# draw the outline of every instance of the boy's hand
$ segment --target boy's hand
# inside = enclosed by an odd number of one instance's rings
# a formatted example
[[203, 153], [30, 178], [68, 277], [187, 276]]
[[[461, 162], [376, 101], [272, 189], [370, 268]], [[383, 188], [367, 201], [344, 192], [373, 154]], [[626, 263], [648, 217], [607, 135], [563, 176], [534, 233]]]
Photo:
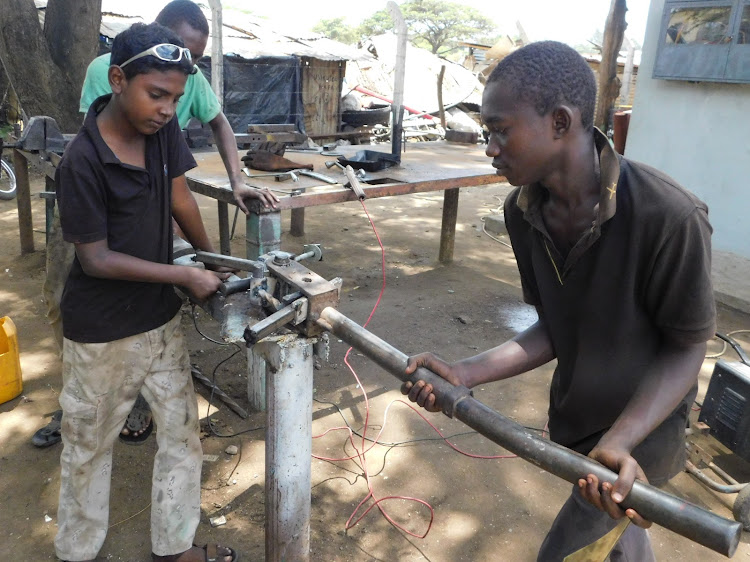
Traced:
[[188, 272], [187, 281], [185, 287], [190, 293], [194, 297], [199, 300], [203, 300], [207, 298], [218, 291], [222, 281], [229, 277], [229, 273], [219, 273], [197, 268], [188, 268]]
[[649, 482], [642, 469], [628, 451], [624, 450], [597, 446], [590, 452], [588, 456], [619, 474], [614, 484], [602, 481], [600, 490], [598, 478], [593, 473], [577, 482], [582, 496], [590, 503], [607, 514], [614, 519], [619, 519], [626, 516], [637, 526], [645, 529], [650, 527], [653, 523], [644, 519], [634, 509], [623, 510], [619, 505], [631, 490], [633, 484], [636, 479], [645, 483]]
[[232, 189], [235, 201], [240, 209], [247, 215], [249, 212], [244, 201], [246, 199], [257, 199], [267, 208], [269, 207], [276, 208], [276, 204], [279, 200], [278, 197], [267, 188], [252, 187], [243, 182], [232, 185]]
[[[453, 366], [447, 363], [431, 353], [423, 353], [409, 358], [405, 373], [410, 376], [420, 367], [426, 368], [454, 385], [462, 385], [463, 381]], [[418, 380], [415, 384], [409, 381], [404, 382], [401, 388], [402, 394], [407, 395], [410, 401], [415, 402], [420, 406], [431, 412], [440, 412], [441, 408], [433, 391], [433, 386], [422, 380]]]

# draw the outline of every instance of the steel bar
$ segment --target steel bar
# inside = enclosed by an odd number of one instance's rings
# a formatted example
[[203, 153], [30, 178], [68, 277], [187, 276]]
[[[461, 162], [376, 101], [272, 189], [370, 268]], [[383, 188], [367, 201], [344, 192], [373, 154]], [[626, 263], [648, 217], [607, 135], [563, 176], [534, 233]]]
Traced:
[[258, 341], [271, 334], [283, 326], [291, 322], [295, 317], [295, 307], [291, 305], [272, 314], [266, 318], [255, 324], [246, 328], [245, 333], [246, 342], [250, 345], [257, 343]]
[[692, 475], [702, 483], [711, 489], [720, 493], [737, 493], [743, 489], [746, 485], [737, 483], [733, 484], [721, 484], [711, 478], [701, 470], [696, 467], [693, 463], [688, 460], [686, 463], [686, 471]]
[[211, 390], [212, 390], [215, 395], [239, 416], [244, 419], [248, 418], [248, 413], [235, 401], [224, 392], [220, 388], [201, 372], [198, 368], [191, 366], [191, 370], [192, 376]]
[[[444, 413], [461, 421], [484, 436], [535, 465], [572, 483], [589, 474], [595, 474], [600, 481], [614, 482], [618, 475], [599, 463], [557, 444], [534, 435], [520, 425], [492, 410], [471, 396], [467, 388], [454, 386], [428, 370], [420, 368], [410, 377], [404, 373], [408, 358], [405, 354], [360, 326], [333, 308], [327, 307], [321, 313], [317, 321], [320, 326], [336, 335], [402, 381], [424, 380], [433, 386], [435, 394], [443, 406]], [[648, 485], [636, 481], [631, 491], [622, 503], [623, 508], [633, 508], [643, 517], [726, 556], [732, 556], [738, 545], [742, 528], [741, 524], [726, 519]]]
[[211, 265], [221, 266], [231, 268], [252, 272], [257, 272], [256, 276], [264, 277], [265, 271], [265, 267], [261, 262], [203, 251], [196, 251], [196, 261]]

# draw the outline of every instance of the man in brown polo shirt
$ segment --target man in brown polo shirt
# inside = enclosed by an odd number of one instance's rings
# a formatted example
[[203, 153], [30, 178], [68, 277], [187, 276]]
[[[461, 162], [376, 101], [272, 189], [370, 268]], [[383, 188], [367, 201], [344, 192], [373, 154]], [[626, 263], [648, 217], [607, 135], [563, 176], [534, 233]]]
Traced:
[[[619, 474], [615, 484], [601, 483], [592, 474], [580, 480], [557, 517], [540, 550], [538, 561], [559, 560], [604, 536], [625, 515], [634, 523], [625, 530], [610, 560], [654, 560], [644, 520], [632, 509], [624, 511], [618, 506], [636, 478], [660, 486], [684, 467], [684, 432], [706, 346], [715, 331], [715, 309], [710, 274], [710, 228], [706, 206], [664, 174], [616, 155], [605, 136], [592, 126], [597, 85], [587, 62], [571, 48], [556, 42], [540, 42], [522, 48], [502, 60], [487, 81], [481, 115], [490, 132], [487, 154], [500, 174], [517, 187], [505, 200], [506, 223], [518, 264], [525, 301], [537, 307], [538, 321], [513, 339], [479, 355], [449, 365], [430, 353], [411, 358], [407, 374], [423, 365], [453, 383], [470, 387], [522, 374], [556, 358], [557, 362], [550, 389], [549, 426], [552, 440], [595, 459]], [[433, 411], [440, 409], [430, 384], [403, 385], [411, 400]]]

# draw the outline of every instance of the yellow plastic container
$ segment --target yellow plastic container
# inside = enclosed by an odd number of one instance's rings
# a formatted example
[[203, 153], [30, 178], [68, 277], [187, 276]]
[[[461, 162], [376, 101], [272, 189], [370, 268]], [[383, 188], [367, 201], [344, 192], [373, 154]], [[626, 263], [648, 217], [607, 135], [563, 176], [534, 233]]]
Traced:
[[0, 404], [4, 403], [18, 396], [22, 391], [22, 378], [18, 345], [16, 328], [10, 317], [2, 317], [0, 320]]

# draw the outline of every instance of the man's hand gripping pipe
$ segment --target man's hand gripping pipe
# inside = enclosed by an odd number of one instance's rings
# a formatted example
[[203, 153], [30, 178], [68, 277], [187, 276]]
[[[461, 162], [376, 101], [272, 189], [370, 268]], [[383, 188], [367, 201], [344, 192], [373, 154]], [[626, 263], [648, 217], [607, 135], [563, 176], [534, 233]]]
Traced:
[[[328, 307], [323, 309], [316, 321], [319, 326], [340, 338], [404, 382], [423, 380], [432, 385], [439, 404], [446, 415], [456, 418], [492, 441], [531, 463], [571, 483], [576, 483], [588, 474], [594, 474], [602, 482], [615, 482], [617, 474], [589, 458], [529, 432], [522, 426], [494, 411], [475, 399], [467, 388], [454, 386], [429, 370], [420, 367], [411, 377], [405, 374], [408, 356], [338, 312], [335, 308]], [[733, 555], [739, 543], [742, 528], [740, 523], [726, 519], [646, 484], [636, 481], [630, 493], [620, 505], [624, 508], [633, 508], [643, 517], [672, 531], [728, 557]]]

